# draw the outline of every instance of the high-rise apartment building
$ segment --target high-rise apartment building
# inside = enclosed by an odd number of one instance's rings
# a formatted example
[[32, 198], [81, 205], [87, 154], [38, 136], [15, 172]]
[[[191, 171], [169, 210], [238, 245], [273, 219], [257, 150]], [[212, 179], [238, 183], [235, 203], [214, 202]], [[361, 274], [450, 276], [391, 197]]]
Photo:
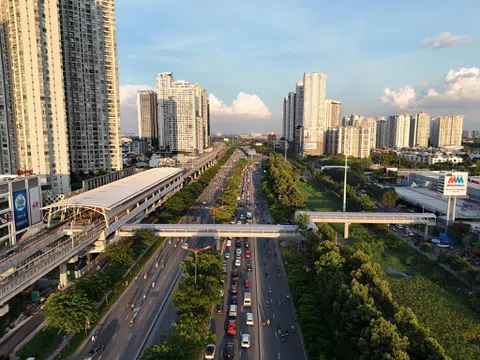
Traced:
[[304, 91], [303, 82], [296, 82], [295, 101], [295, 125], [294, 123], [295, 131], [294, 150], [296, 154], [300, 154], [303, 148], [303, 117], [304, 95]]
[[17, 150], [17, 169], [24, 170], [31, 169], [42, 178], [43, 189], [50, 189], [55, 193], [70, 193], [70, 165], [68, 143], [62, 54], [61, 47], [62, 37], [59, 19], [60, 15], [59, 5], [56, 1], [52, 2], [2, 0], [0, 4], [0, 22], [6, 27], [6, 44], [2, 44], [2, 49], [7, 49], [9, 56], [10, 84]]
[[388, 121], [384, 119], [379, 119], [381, 120], [377, 120], [376, 143], [376, 147], [380, 149], [383, 148], [388, 148], [389, 146], [389, 125]]
[[325, 107], [326, 115], [325, 113], [326, 124], [326, 128], [330, 128], [337, 127], [341, 126], [341, 101], [327, 99], [325, 102]]
[[389, 140], [388, 143], [388, 147], [398, 149], [405, 148], [409, 148], [410, 130], [410, 114], [403, 114], [388, 116], [388, 136]]
[[114, 0], [59, 0], [63, 70], [69, 142], [70, 166], [72, 171], [76, 173], [87, 173], [92, 170], [104, 169], [109, 171], [122, 169], [120, 133], [119, 94], [117, 55], [115, 28], [115, 21]]
[[295, 116], [296, 112], [295, 108], [296, 102], [296, 96], [295, 92], [290, 92], [288, 95], [288, 134], [286, 138], [289, 142], [293, 142], [295, 137]]
[[461, 146], [461, 142], [463, 127], [463, 115], [451, 115], [447, 116], [441, 116], [433, 119], [431, 123], [431, 140], [432, 146], [437, 147], [456, 147]]
[[370, 128], [370, 148], [372, 149], [376, 147], [377, 137], [377, 119], [373, 117], [365, 117], [361, 116], [361, 117], [354, 121], [356, 127]]
[[424, 148], [428, 147], [428, 142], [430, 131], [430, 115], [422, 111], [418, 113], [411, 117], [410, 124], [410, 129], [409, 144], [411, 148], [418, 148], [416, 147]]
[[371, 148], [370, 145], [370, 128], [358, 128], [347, 126], [349, 127], [341, 127], [331, 128], [325, 131], [325, 152], [332, 154], [342, 154], [359, 158], [369, 157]]
[[322, 155], [324, 148], [324, 132], [327, 126], [325, 118], [325, 107], [326, 85], [326, 75], [322, 73], [305, 73], [303, 82], [304, 92], [303, 121], [303, 144], [302, 155]]
[[283, 119], [282, 128], [282, 136], [283, 138], [287, 138], [288, 134], [288, 129], [289, 123], [288, 125], [289, 117], [289, 103], [288, 96], [285, 96], [283, 100], [283, 110], [282, 115]]
[[209, 110], [208, 95], [206, 90], [202, 88], [201, 97], [201, 101], [200, 105], [201, 109], [202, 128], [203, 148], [205, 149], [211, 146], [210, 125]]
[[[159, 126], [159, 143], [161, 147], [173, 152], [182, 152], [199, 153], [203, 152], [205, 140], [203, 136], [205, 129], [205, 121], [209, 128], [208, 122], [209, 116], [208, 103], [203, 104], [206, 97], [199, 84], [192, 84], [183, 80], [174, 81], [172, 73], [169, 72], [159, 73], [157, 80], [158, 112]], [[206, 122], [204, 116], [208, 117]]]
[[6, 32], [6, 28], [5, 24], [0, 24], [0, 142], [1, 146], [0, 159], [0, 174], [12, 174], [17, 170], [16, 151], [16, 143], [15, 128], [12, 109], [12, 100], [10, 76], [8, 44], [7, 45]]
[[148, 90], [146, 91], [139, 91], [137, 95], [138, 123], [139, 138], [145, 138], [151, 140], [151, 145], [153, 149], [158, 149], [158, 117], [157, 94], [155, 91]]

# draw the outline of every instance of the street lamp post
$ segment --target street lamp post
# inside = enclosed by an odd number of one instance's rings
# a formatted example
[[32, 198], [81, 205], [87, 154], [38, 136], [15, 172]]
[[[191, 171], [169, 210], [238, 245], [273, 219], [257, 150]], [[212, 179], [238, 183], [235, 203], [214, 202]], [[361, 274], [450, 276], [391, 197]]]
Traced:
[[217, 237], [215, 226], [216, 226], [216, 211], [224, 207], [223, 204], [222, 206], [216, 207], [205, 207], [208, 209], [213, 211], [213, 219], [214, 231], [214, 235], [216, 242], [216, 249], [219, 250], [220, 250], [220, 244], [219, 237]]
[[210, 248], [210, 246], [207, 246], [203, 248], [194, 249], [190, 249], [186, 246], [188, 245], [183, 245], [182, 248], [183, 249], [187, 251], [193, 252], [195, 255], [195, 262], [194, 266], [195, 272], [194, 283], [196, 287], [197, 281], [197, 254], [202, 251], [206, 250]]

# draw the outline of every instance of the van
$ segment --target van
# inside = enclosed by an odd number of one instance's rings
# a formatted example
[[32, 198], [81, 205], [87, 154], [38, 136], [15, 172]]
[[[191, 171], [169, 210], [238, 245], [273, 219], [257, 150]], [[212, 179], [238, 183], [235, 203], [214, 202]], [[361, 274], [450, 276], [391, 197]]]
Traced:
[[233, 304], [229, 306], [229, 316], [232, 317], [236, 317], [237, 315], [237, 306]]
[[251, 307], [251, 293], [247, 292], [245, 293], [244, 294], [244, 301], [243, 306], [246, 307]]

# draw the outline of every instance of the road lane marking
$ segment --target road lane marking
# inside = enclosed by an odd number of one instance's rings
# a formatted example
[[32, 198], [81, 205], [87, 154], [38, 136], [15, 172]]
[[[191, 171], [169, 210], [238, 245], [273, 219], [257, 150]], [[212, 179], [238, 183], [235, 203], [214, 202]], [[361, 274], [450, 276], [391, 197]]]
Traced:
[[279, 360], [281, 359], [280, 353], [277, 353], [278, 357]]
[[132, 334], [130, 334], [128, 338], [128, 341], [132, 336]]
[[112, 338], [112, 340], [116, 337], [117, 333], [115, 332]]
[[120, 354], [119, 354], [116, 359], [117, 360], [120, 358]]
[[275, 314], [271, 315], [273, 316], [273, 319], [275, 319]]
[[150, 312], [148, 316], [149, 318], [151, 316], [152, 312]]
[[102, 358], [103, 354], [101, 355], [100, 356], [98, 359], [99, 360]]
[[143, 318], [144, 314], [143, 312], [139, 319], [140, 320]]

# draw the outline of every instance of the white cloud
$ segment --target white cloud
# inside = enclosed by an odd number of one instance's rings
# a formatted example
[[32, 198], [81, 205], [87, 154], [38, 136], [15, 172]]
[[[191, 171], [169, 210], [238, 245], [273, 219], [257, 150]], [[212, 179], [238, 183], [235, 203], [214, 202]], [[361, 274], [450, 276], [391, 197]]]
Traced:
[[459, 109], [480, 108], [480, 68], [473, 67], [471, 68], [462, 68], [455, 70], [450, 70], [445, 76], [443, 82], [443, 87], [436, 89], [430, 88], [427, 92], [422, 95], [417, 96], [414, 86], [406, 86], [394, 91], [390, 90], [388, 87], [384, 89], [384, 94], [380, 99], [382, 103], [392, 105], [401, 109], [426, 108]]
[[152, 87], [147, 85], [121, 85], [119, 89], [120, 91], [120, 102], [121, 104], [130, 103], [135, 103], [138, 91], [147, 90], [154, 90], [156, 89]]
[[387, 86], [384, 90], [384, 95], [379, 99], [385, 104], [391, 104], [402, 109], [405, 109], [413, 105], [416, 97], [415, 90], [412, 86], [406, 86], [401, 88], [396, 91], [392, 91]]
[[437, 35], [433, 37], [429, 38], [425, 38], [422, 43], [427, 46], [431, 47], [434, 49], [438, 49], [455, 45], [460, 44], [467, 43], [471, 42], [471, 38], [467, 35], [454, 35], [449, 32], [442, 32]]
[[230, 106], [226, 105], [223, 101], [219, 99], [212, 93], [209, 94], [210, 112], [212, 115], [223, 116], [242, 116], [248, 118], [266, 118], [272, 115], [268, 108], [258, 95], [240, 92], [237, 97]]

